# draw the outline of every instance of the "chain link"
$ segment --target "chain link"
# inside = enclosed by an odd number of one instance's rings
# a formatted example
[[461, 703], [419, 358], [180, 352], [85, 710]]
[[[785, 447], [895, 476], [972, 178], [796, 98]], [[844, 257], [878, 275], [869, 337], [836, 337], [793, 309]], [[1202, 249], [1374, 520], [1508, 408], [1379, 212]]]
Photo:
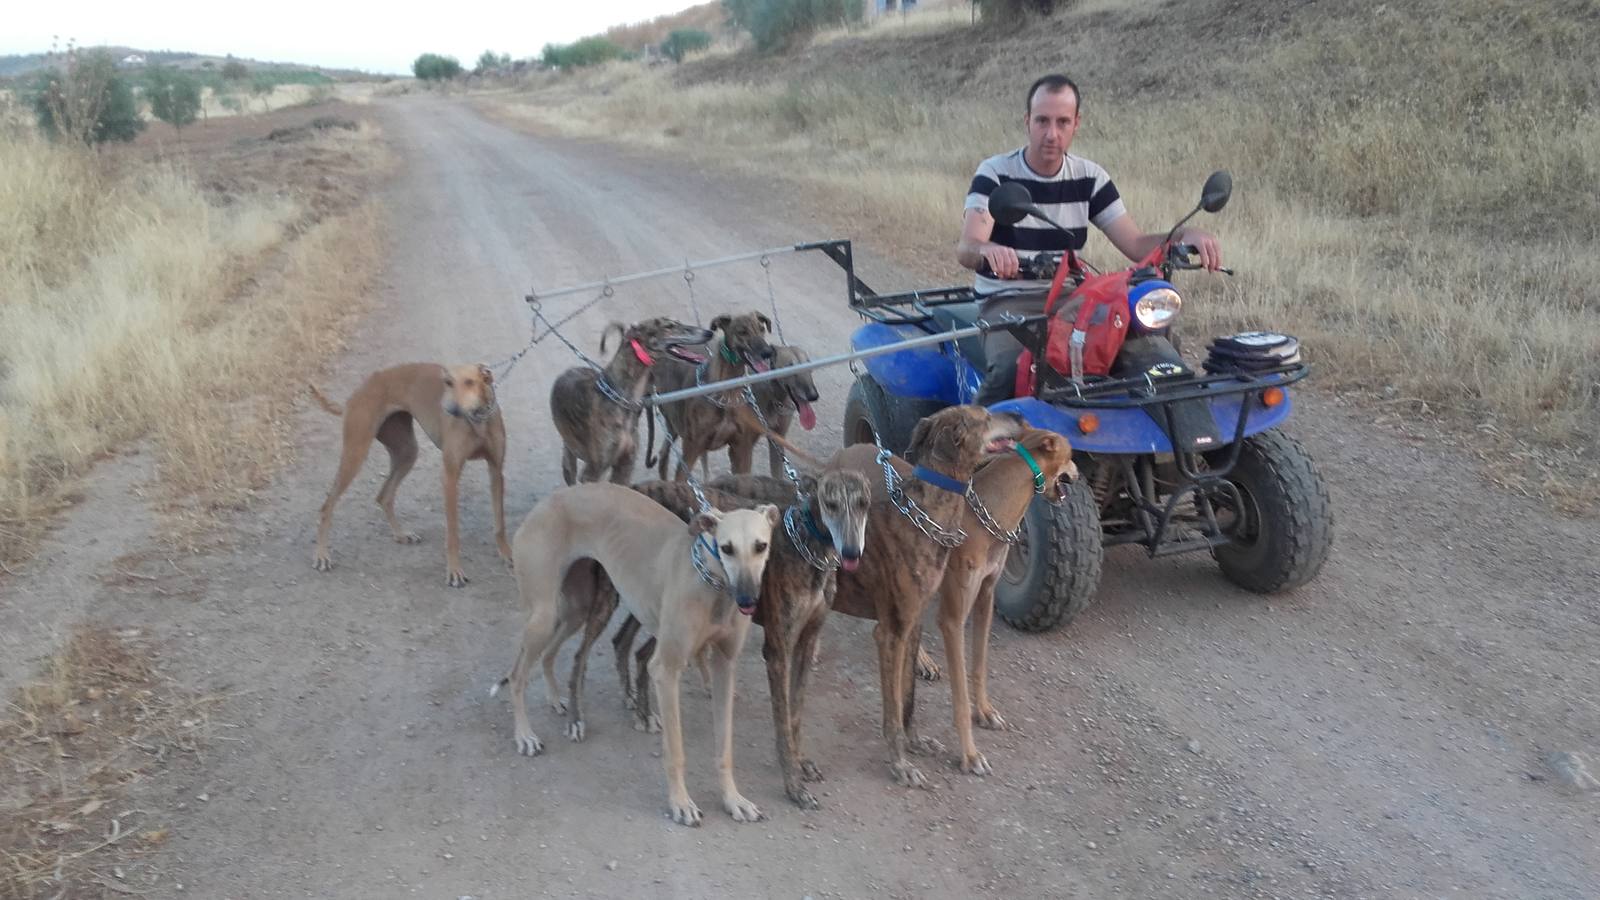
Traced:
[[[709, 569], [703, 557], [702, 548], [706, 543], [703, 532], [691, 543], [691, 561], [703, 582], [714, 591], [725, 592], [729, 590], [728, 585], [724, 579], [712, 573]], [[718, 553], [717, 558], [720, 564], [721, 559]]]
[[[796, 495], [797, 501], [804, 502], [807, 498], [802, 489], [801, 480], [799, 475], [790, 462], [786, 452], [769, 435], [768, 440], [777, 448], [785, 475], [792, 482]], [[743, 389], [744, 398], [754, 413], [759, 423], [766, 432], [773, 431], [760, 407], [751, 385], [746, 384]]]
[[764, 254], [760, 259], [760, 263], [764, 270], [766, 286], [769, 302], [772, 312], [773, 327], [778, 337], [780, 344], [786, 343], [783, 333], [776, 302], [771, 273], [771, 259]]
[[802, 503], [807, 502], [809, 498], [802, 498], [800, 502], [787, 508], [783, 515], [783, 524], [791, 543], [807, 563], [819, 571], [829, 571], [839, 567], [840, 560], [833, 546], [829, 545], [824, 553], [820, 556], [811, 548], [809, 539], [796, 522], [797, 517], [804, 513]]
[[903, 489], [903, 481], [889, 460], [891, 453], [880, 445], [877, 460], [884, 472], [885, 486], [891, 500], [900, 512], [930, 539], [941, 546], [949, 548], [957, 546], [964, 542], [968, 535], [958, 527], [948, 528], [934, 521]]
[[1003, 530], [988, 510], [974, 489], [969, 485], [965, 495], [969, 507], [982, 525], [993, 537], [1007, 544], [1017, 544], [1023, 536], [1024, 526], [1020, 522], [1016, 529], [1009, 531]]

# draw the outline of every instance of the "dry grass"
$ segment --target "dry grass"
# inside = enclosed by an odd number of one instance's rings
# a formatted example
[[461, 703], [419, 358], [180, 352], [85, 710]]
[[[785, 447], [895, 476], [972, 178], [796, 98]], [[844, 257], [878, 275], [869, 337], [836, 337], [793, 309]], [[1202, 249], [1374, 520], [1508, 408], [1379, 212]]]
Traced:
[[141, 892], [154, 878], [141, 858], [164, 843], [168, 831], [146, 811], [127, 808], [128, 787], [169, 767], [176, 758], [198, 754], [210, 737], [209, 713], [218, 699], [178, 689], [160, 672], [152, 648], [140, 640], [137, 630], [117, 631], [87, 625], [76, 632], [44, 669], [40, 680], [21, 689], [0, 718], [0, 769], [6, 776], [0, 789], [0, 898], [100, 896]]
[[[1087, 88], [1085, 122], [1073, 149], [1110, 167], [1140, 224], [1152, 231], [1187, 209], [1208, 170], [1228, 167], [1235, 177], [1235, 203], [1203, 225], [1217, 231], [1240, 278], [1188, 278], [1193, 330], [1268, 324], [1304, 337], [1326, 387], [1367, 392], [1388, 406], [1453, 422], [1500, 441], [1543, 448], [1519, 459], [1530, 470], [1506, 477], [1579, 507], [1600, 498], [1588, 473], [1600, 419], [1600, 260], [1586, 251], [1600, 236], [1600, 197], [1585, 186], [1600, 182], [1600, 55], [1586, 36], [1600, 26], [1597, 8], [1571, 0], [1320, 4], [1291, 14], [1268, 2], [1218, 0], [1178, 21], [1144, 0], [1098, 0], [1024, 36], [1004, 36], [960, 26], [873, 28], [779, 60], [721, 59], [667, 73], [618, 64], [577, 77], [547, 78], [527, 95], [497, 102], [504, 116], [575, 136], [610, 138], [719, 161], [735, 169], [798, 183], [849, 236], [887, 250], [930, 279], [965, 281], [952, 259], [962, 195], [979, 158], [1021, 144], [1021, 92], [1029, 75], [1070, 64]], [[1114, 263], [1114, 251], [1097, 235], [1088, 248], [1091, 258]], [[1151, 65], [1150, 47], [1163, 47], [1160, 67]], [[1551, 475], [1573, 461], [1574, 478]]]
[[[288, 393], [277, 374], [319, 361], [339, 341], [335, 322], [360, 306], [361, 289], [378, 253], [374, 214], [356, 204], [361, 176], [382, 164], [383, 152], [373, 129], [323, 134], [290, 147], [216, 141], [224, 160], [185, 155], [151, 160], [138, 146], [111, 154], [73, 152], [26, 137], [0, 139], [0, 247], [0, 332], [8, 337], [0, 352], [0, 560], [24, 553], [96, 458], [140, 438], [151, 438], [174, 496], [198, 497], [205, 505], [236, 505], [261, 481], [283, 451], [279, 418]], [[342, 174], [356, 180], [341, 192], [330, 179]]]

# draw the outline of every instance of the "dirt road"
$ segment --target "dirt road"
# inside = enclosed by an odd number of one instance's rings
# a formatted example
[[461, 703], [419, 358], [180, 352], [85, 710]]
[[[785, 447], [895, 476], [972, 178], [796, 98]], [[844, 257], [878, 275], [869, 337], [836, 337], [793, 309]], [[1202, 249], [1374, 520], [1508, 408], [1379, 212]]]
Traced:
[[[603, 642], [591, 667], [588, 741], [573, 745], [530, 689], [544, 756], [516, 756], [508, 707], [485, 692], [510, 661], [517, 622], [513, 581], [494, 556], [484, 471], [473, 463], [462, 498], [468, 588], [445, 588], [437, 453], [429, 445], [400, 495], [401, 514], [426, 542], [395, 545], [370, 501], [385, 467], [378, 451], [336, 514], [333, 573], [311, 571], [315, 516], [336, 459], [337, 422], [306, 404], [299, 461], [239, 524], [239, 552], [184, 563], [197, 600], [102, 588], [75, 608], [161, 636], [186, 681], [234, 696], [218, 717], [231, 724], [202, 765], [146, 790], [139, 803], [174, 820], [162, 895], [233, 897], [966, 897], [993, 890], [1020, 897], [1592, 897], [1600, 892], [1600, 795], [1571, 789], [1545, 761], [1553, 751], [1600, 757], [1600, 536], [1592, 523], [1554, 521], [1537, 505], [1483, 486], [1458, 448], [1377, 433], [1331, 397], [1306, 398], [1292, 427], [1319, 460], [1338, 512], [1336, 549], [1320, 580], [1292, 596], [1266, 600], [1234, 590], [1203, 557], [1148, 561], [1130, 547], [1109, 553], [1099, 604], [1067, 631], [1033, 637], [997, 627], [992, 683], [997, 705], [1018, 731], [978, 734], [996, 775], [964, 776], [945, 758], [924, 763], [934, 789], [911, 791], [891, 783], [877, 729], [878, 694], [869, 624], [831, 618], [807, 707], [806, 738], [825, 774], [819, 812], [802, 813], [783, 799], [757, 640], [740, 664], [735, 761], [742, 789], [770, 818], [742, 827], [714, 808], [709, 699], [692, 676], [685, 691], [690, 790], [708, 811], [704, 828], [685, 829], [666, 820], [658, 738], [631, 730]], [[391, 191], [392, 261], [374, 312], [322, 387], [341, 397], [369, 370], [406, 359], [500, 360], [526, 341], [524, 292], [823, 236], [772, 189], [612, 150], [542, 141], [509, 131], [450, 101], [405, 98], [381, 113], [405, 164]], [[539, 345], [501, 385], [513, 452], [508, 467], [511, 527], [540, 495], [559, 484], [558, 445], [545, 408], [550, 381], [575, 360], [554, 342]], [[772, 263], [786, 340], [819, 351], [842, 349], [850, 326], [839, 270], [820, 258], [776, 257]], [[625, 288], [573, 321], [568, 332], [591, 354], [606, 319], [691, 311], [685, 281], [671, 277]], [[760, 266], [702, 272], [692, 285], [701, 313], [768, 302]], [[42, 618], [73, 589], [69, 532], [44, 559], [59, 573], [14, 595]], [[821, 425], [805, 441], [818, 452], [836, 447], [848, 372], [838, 367], [819, 376]], [[918, 691], [923, 732], [953, 743], [946, 686]], [[551, 300], [552, 313], [575, 310], [588, 296]]]

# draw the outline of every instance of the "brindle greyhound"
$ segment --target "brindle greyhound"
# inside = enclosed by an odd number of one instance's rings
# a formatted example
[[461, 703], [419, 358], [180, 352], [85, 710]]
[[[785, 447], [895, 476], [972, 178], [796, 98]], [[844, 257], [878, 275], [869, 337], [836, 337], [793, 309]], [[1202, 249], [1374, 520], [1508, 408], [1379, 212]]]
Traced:
[[892, 757], [891, 770], [897, 782], [907, 786], [927, 786], [926, 777], [905, 757], [908, 749], [921, 753], [937, 751], [937, 743], [917, 737], [913, 721], [915, 679], [911, 667], [919, 645], [921, 617], [931, 596], [944, 577], [951, 546], [962, 539], [958, 531], [968, 483], [981, 463], [1008, 449], [1024, 428], [1021, 419], [1011, 414], [992, 413], [977, 405], [950, 406], [923, 419], [914, 429], [905, 455], [917, 465], [890, 457], [899, 485], [898, 496], [888, 493], [874, 445], [858, 444], [835, 453], [828, 468], [859, 472], [871, 479], [874, 499], [863, 562], [854, 572], [841, 572], [834, 603], [835, 611], [878, 621], [873, 633], [878, 647], [883, 709], [883, 732]]
[[551, 415], [563, 442], [562, 475], [568, 485], [578, 482], [577, 461], [584, 461], [582, 482], [599, 481], [609, 471], [611, 481], [625, 485], [631, 480], [637, 451], [637, 424], [642, 411], [641, 401], [654, 370], [672, 356], [694, 365], [703, 359], [690, 349], [711, 339], [712, 332], [661, 316], [625, 326], [612, 322], [602, 334], [600, 352], [605, 353], [607, 335], [614, 329], [621, 333], [616, 353], [601, 372], [582, 366], [567, 369], [553, 383], [550, 398]]
[[[766, 316], [756, 311], [733, 315], [719, 315], [710, 322], [716, 338], [704, 350], [707, 362], [700, 367], [671, 363], [660, 366], [655, 374], [657, 391], [664, 393], [693, 386], [698, 382], [712, 383], [771, 368], [775, 350], [768, 340], [771, 324]], [[744, 406], [743, 389], [730, 389], [709, 397], [699, 397], [662, 406], [668, 444], [675, 439], [680, 442], [680, 462], [675, 478], [684, 480], [697, 460], [704, 461], [709, 451], [729, 445], [738, 429], [727, 409], [729, 405]], [[665, 480], [669, 454], [663, 449], [657, 475]], [[743, 470], [750, 470], [747, 458]]]
[[[747, 507], [761, 503], [786, 504], [785, 525], [776, 530], [754, 619], [763, 629], [763, 655], [768, 673], [778, 758], [787, 796], [804, 810], [821, 806], [804, 782], [822, 780], [820, 769], [802, 753], [801, 721], [806, 681], [812, 661], [812, 649], [829, 610], [835, 586], [834, 563], [849, 571], [858, 565], [863, 547], [871, 490], [864, 476], [853, 472], [825, 472], [815, 478], [801, 478], [806, 505], [797, 507], [792, 483], [762, 476], [728, 476], [703, 489], [708, 501], [720, 509]], [[572, 698], [569, 736], [580, 740], [583, 733], [580, 695], [588, 649], [599, 636], [617, 603], [616, 592], [603, 572], [594, 566], [587, 575], [593, 580], [568, 594], [575, 597], [593, 591], [583, 642], [575, 656], [570, 687]], [[639, 677], [636, 689], [628, 672], [629, 646], [639, 624], [629, 616], [618, 633], [616, 658], [625, 696], [634, 695], [639, 726], [648, 730], [651, 719], [644, 667], [653, 650], [654, 638], [638, 649]], [[700, 507], [688, 485], [680, 482], [655, 481], [634, 486], [687, 521]]]

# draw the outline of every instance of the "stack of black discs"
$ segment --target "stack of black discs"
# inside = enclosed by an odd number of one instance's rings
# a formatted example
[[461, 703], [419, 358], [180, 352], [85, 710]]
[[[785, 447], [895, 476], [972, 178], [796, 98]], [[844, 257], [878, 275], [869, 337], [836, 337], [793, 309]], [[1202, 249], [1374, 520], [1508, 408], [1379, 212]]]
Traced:
[[1241, 371], [1260, 371], [1300, 362], [1299, 343], [1295, 337], [1275, 332], [1253, 331], [1216, 338], [1209, 346], [1208, 358], [1202, 364], [1207, 373], [1214, 374]]

